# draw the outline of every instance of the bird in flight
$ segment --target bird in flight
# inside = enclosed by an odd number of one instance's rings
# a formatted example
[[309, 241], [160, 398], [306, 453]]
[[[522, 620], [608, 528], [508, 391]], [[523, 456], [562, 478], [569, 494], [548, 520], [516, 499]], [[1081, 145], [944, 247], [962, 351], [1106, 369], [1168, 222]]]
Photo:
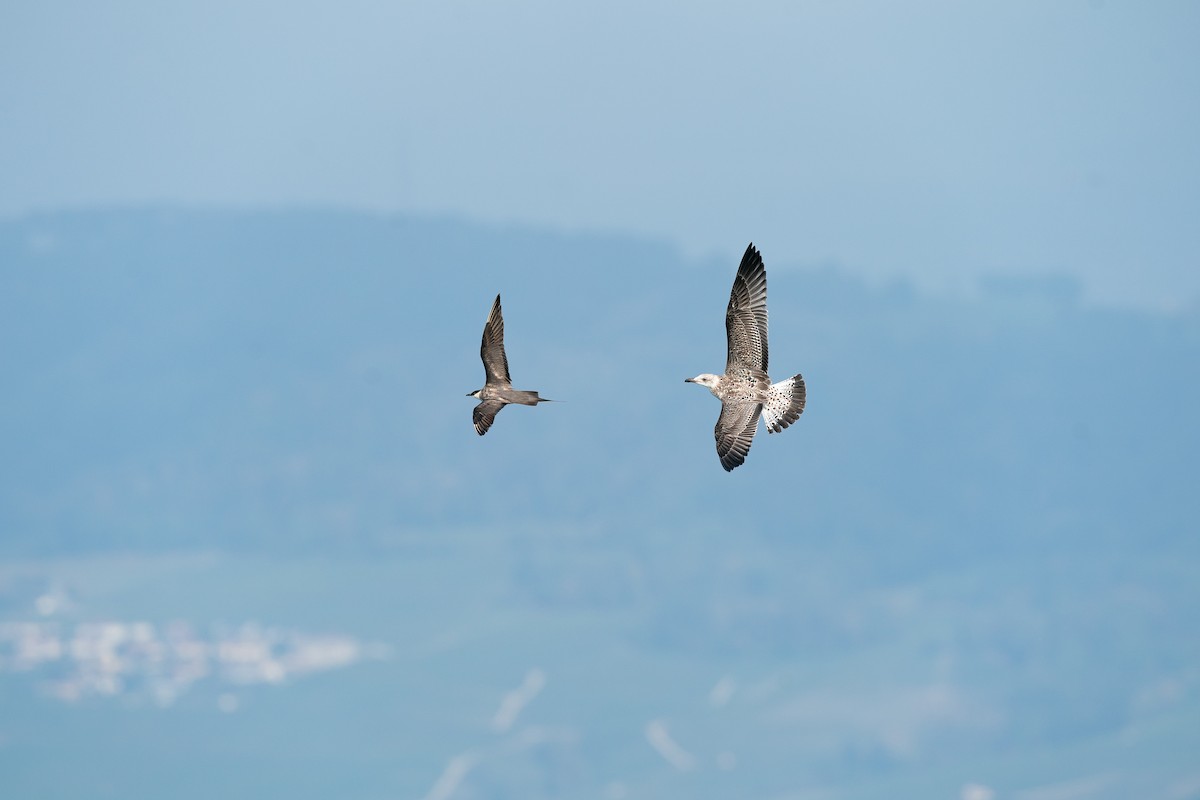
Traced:
[[484, 387], [466, 396], [478, 398], [481, 402], [474, 408], [473, 417], [474, 427], [480, 436], [484, 435], [492, 425], [495, 417], [505, 405], [515, 403], [534, 406], [541, 402], [551, 402], [547, 399], [539, 397], [538, 392], [512, 389], [508, 364], [504, 347], [504, 324], [502, 316], [500, 295], [498, 294], [485, 323], [480, 352], [486, 375]]
[[722, 467], [729, 472], [744, 463], [757, 428], [758, 419], [762, 416], [770, 433], [780, 432], [797, 420], [803, 411], [806, 399], [806, 386], [800, 373], [772, 385], [768, 375], [768, 327], [766, 275], [761, 255], [751, 242], [745, 252], [734, 281], [726, 314], [727, 343], [728, 348], [726, 369], [724, 375], [702, 374], [684, 381], [706, 386], [722, 403], [722, 409], [714, 430], [717, 451]]

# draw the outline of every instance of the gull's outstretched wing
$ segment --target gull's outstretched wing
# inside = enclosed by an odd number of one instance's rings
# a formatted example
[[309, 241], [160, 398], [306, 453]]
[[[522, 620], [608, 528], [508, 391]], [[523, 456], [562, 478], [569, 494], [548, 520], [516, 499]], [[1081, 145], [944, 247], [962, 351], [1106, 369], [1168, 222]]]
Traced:
[[474, 408], [473, 415], [474, 426], [477, 432], [480, 436], [484, 435], [492, 425], [495, 417], [506, 404], [498, 400], [486, 400], [481, 402]]
[[762, 408], [761, 404], [748, 400], [725, 400], [722, 404], [722, 409], [714, 430], [717, 451], [723, 468], [729, 472], [744, 463], [756, 431], [757, 424]]
[[760, 253], [751, 242], [744, 254], [732, 288], [726, 318], [728, 351], [726, 373], [733, 372], [736, 367], [748, 367], [766, 372], [768, 368], [768, 332], [767, 289], [764, 265]]
[[500, 295], [498, 294], [489, 314], [483, 331], [480, 354], [485, 369], [487, 385], [497, 385], [512, 386], [504, 345], [504, 324], [502, 316]]

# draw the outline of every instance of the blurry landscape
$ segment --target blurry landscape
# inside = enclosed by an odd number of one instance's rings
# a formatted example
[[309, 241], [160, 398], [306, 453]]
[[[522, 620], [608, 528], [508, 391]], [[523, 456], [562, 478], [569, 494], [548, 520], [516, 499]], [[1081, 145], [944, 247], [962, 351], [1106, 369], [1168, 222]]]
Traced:
[[[653, 239], [487, 226], [444, 218], [310, 211], [248, 212], [142, 209], [28, 215], [0, 221], [0, 442], [0, 787], [7, 798], [598, 798], [954, 798], [963, 800], [1200, 797], [1200, 492], [1200, 307], [1169, 315], [1086, 305], [1073, 279], [990, 279], [971, 297], [930, 296], [903, 283], [867, 286], [831, 264], [778, 263], [763, 240], [770, 292], [772, 376], [804, 373], [810, 405], [791, 430], [757, 437], [744, 467], [726, 475], [712, 445], [718, 401], [682, 379], [724, 368], [724, 310], [737, 262], [692, 259]], [[502, 293], [513, 384], [564, 402], [506, 409], [482, 440], [471, 427], [481, 328], [495, 293]]]

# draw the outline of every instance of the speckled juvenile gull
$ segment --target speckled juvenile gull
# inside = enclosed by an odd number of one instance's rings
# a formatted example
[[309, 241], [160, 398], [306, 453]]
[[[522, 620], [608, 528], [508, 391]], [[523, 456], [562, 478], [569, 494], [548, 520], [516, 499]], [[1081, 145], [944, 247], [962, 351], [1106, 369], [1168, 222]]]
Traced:
[[492, 425], [495, 417], [505, 405], [514, 403], [535, 406], [541, 402], [551, 402], [545, 398], [540, 398], [538, 392], [512, 389], [508, 364], [504, 347], [504, 324], [502, 316], [500, 295], [498, 294], [490, 311], [483, 330], [480, 354], [485, 370], [485, 384], [483, 388], [466, 395], [482, 400], [473, 411], [474, 427], [480, 436], [484, 435]]
[[706, 386], [722, 403], [722, 409], [714, 430], [717, 451], [723, 468], [728, 472], [744, 463], [756, 431], [758, 420], [762, 415], [769, 433], [779, 432], [797, 420], [803, 411], [806, 398], [805, 382], [800, 374], [774, 384], [768, 378], [768, 336], [767, 291], [765, 270], [760, 252], [751, 243], [745, 252], [734, 281], [726, 316], [728, 352], [726, 369], [724, 375], [702, 374], [684, 381]]

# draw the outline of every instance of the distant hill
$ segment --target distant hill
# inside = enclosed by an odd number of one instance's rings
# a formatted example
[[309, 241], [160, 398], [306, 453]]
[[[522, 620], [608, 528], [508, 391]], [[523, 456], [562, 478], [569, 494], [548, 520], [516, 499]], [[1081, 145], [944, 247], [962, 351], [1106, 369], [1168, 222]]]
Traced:
[[[0, 444], [0, 621], [28, 640], [38, 598], [69, 598], [63, 619], [163, 625], [251, 619], [382, 642], [395, 658], [357, 665], [349, 676], [251, 692], [230, 726], [209, 681], [161, 716], [140, 712], [136, 692], [62, 710], [29, 690], [21, 659], [0, 651], [0, 762], [7, 753], [15, 793], [70, 798], [98, 787], [123, 796], [230, 796], [264, 788], [298, 797], [434, 797], [439, 774], [462, 781], [456, 797], [842, 797], [853, 800], [905, 797], [1194, 797], [1200, 610], [1199, 318], [1082, 307], [1069, 280], [992, 281], [971, 301], [925, 296], [902, 284], [873, 288], [834, 268], [776, 263], [766, 241], [773, 376], [804, 372], [810, 404], [796, 426], [778, 435], [759, 434], [744, 467], [726, 475], [713, 450], [717, 400], [682, 379], [724, 367], [724, 311], [736, 263], [687, 260], [660, 242], [488, 227], [461, 221], [314, 212], [123, 211], [48, 214], [0, 222]], [[563, 402], [504, 411], [483, 439], [470, 425], [482, 325], [495, 293], [502, 291], [514, 383]], [[497, 730], [495, 704], [536, 675], [547, 686], [513, 730]], [[65, 668], [45, 650], [46, 674]]]
[[[412, 530], [512, 525], [633, 530], [644, 527], [744, 531], [774, 539], [866, 543], [888, 550], [884, 562], [966, 559], [1030, 546], [1044, 548], [1189, 542], [1200, 507], [1194, 488], [1200, 441], [1200, 337], [1197, 316], [1173, 317], [1079, 307], [1068, 284], [997, 284], [971, 303], [921, 296], [905, 285], [871, 289], [837, 270], [776, 263], [763, 242], [770, 284], [773, 374], [801, 371], [809, 382], [809, 409], [795, 428], [774, 437], [760, 433], [745, 467], [727, 476], [717, 465], [711, 434], [719, 404], [682, 378], [724, 367], [723, 311], [736, 263], [688, 262], [668, 246], [639, 239], [487, 227], [460, 221], [314, 211], [238, 213], [172, 210], [76, 211], [0, 222], [0, 305], [5, 402], [1, 548], [8, 553], [205, 547], [284, 550], [378, 548]], [[506, 410], [482, 441], [471, 429], [469, 392], [483, 384], [477, 349], [483, 319], [496, 292], [503, 292], [514, 382], [565, 403]]]

